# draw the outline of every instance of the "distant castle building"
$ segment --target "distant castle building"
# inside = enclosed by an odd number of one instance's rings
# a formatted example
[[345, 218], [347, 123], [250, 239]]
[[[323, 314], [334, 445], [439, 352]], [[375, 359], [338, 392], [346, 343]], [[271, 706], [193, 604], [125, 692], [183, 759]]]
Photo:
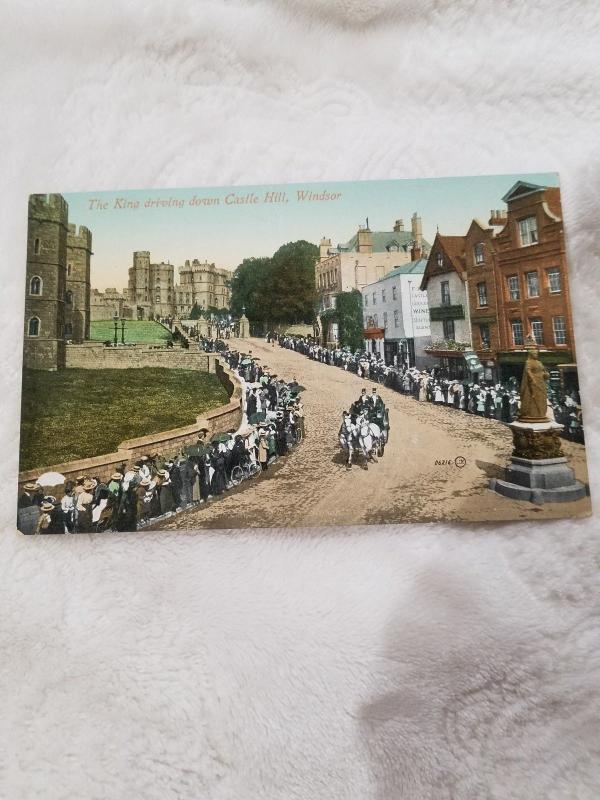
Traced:
[[80, 341], [89, 337], [90, 315], [90, 263], [92, 240], [91, 232], [82, 225], [78, 229], [68, 221], [68, 204], [60, 194], [33, 195], [29, 197], [24, 342], [24, 366], [28, 368], [54, 370], [65, 367], [65, 340]]
[[133, 255], [133, 265], [129, 269], [128, 292], [127, 301], [134, 310], [135, 319], [149, 319], [153, 317], [175, 317], [184, 318], [188, 316], [195, 304], [203, 310], [229, 308], [231, 274], [227, 269], [217, 269], [214, 263], [186, 260], [185, 265], [179, 268], [179, 284], [174, 283], [174, 265], [163, 262], [156, 264], [151, 263], [149, 251], [135, 251]]
[[121, 294], [116, 288], [107, 288], [103, 293], [95, 288], [91, 290], [91, 317], [92, 321], [101, 320], [110, 320], [117, 316], [121, 318], [130, 319], [134, 319], [133, 309], [128, 301], [128, 292], [126, 288]]

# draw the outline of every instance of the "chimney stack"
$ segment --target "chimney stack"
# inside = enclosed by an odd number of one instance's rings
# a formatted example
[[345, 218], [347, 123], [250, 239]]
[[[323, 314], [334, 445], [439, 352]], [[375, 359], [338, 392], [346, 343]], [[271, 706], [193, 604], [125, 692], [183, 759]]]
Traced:
[[420, 217], [414, 212], [411, 219], [411, 228], [412, 236], [415, 242], [415, 246], [421, 250], [422, 246], [422, 222]]
[[372, 253], [373, 249], [373, 242], [372, 233], [369, 228], [361, 226], [360, 225], [357, 234], [357, 250], [361, 253]]
[[404, 221], [403, 219], [399, 219], [395, 221], [395, 223], [393, 229], [394, 232], [404, 232]]
[[412, 243], [411, 252], [411, 261], [415, 261], [419, 260], [422, 256], [422, 250], [420, 246], [415, 242]]

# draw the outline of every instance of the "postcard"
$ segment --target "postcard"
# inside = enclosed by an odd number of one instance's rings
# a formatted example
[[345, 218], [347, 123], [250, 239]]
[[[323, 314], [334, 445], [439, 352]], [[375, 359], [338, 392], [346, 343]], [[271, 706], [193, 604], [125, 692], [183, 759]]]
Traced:
[[492, 521], [586, 516], [591, 512], [559, 179], [552, 173], [438, 179], [102, 192], [31, 194], [28, 204], [20, 455], [16, 527], [31, 535], [269, 527], [283, 528], [432, 521]]

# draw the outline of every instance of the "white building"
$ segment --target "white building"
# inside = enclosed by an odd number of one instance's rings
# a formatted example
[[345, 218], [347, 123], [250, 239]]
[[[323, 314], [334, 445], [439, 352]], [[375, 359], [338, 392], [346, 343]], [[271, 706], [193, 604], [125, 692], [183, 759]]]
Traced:
[[363, 300], [363, 314], [366, 349], [380, 353], [388, 365], [406, 363], [410, 366], [425, 367], [431, 363], [431, 357], [424, 351], [431, 346], [431, 335], [427, 292], [421, 290], [420, 286], [427, 263], [427, 258], [420, 258], [407, 264], [396, 268], [379, 280], [364, 287], [361, 292]]

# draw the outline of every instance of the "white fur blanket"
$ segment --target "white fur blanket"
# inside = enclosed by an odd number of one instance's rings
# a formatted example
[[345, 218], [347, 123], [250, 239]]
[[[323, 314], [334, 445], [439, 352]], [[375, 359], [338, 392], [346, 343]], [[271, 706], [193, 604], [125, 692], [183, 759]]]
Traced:
[[162, 533], [26, 538], [14, 532], [27, 194], [32, 191], [158, 187], [560, 170], [562, 182], [592, 490], [600, 498], [599, 396], [600, 106], [598, 99], [600, 11], [596, 0], [517, 2], [497, 0], [301, 0], [77, 2], [4, 2], [1, 36], [2, 279], [2, 531], [0, 551], [0, 796], [15, 800], [205, 800], [534, 800], [598, 798], [600, 713], [598, 520], [496, 526], [407, 526], [315, 532]]

